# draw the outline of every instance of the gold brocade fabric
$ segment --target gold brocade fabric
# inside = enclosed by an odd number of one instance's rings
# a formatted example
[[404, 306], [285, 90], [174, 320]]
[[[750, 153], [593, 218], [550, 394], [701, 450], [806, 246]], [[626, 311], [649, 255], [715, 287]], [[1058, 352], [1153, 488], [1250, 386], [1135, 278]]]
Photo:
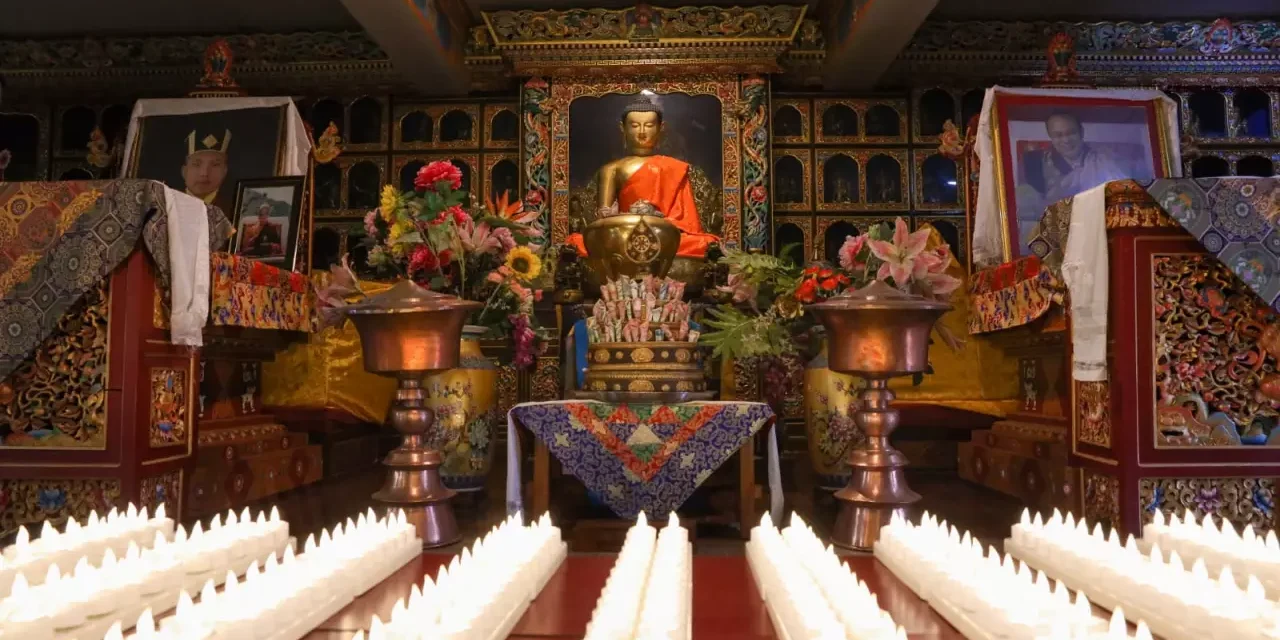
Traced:
[[[949, 328], [954, 337], [966, 339], [959, 351], [953, 351], [934, 334], [929, 358], [934, 372], [925, 376], [920, 386], [913, 386], [910, 376], [891, 380], [890, 386], [900, 402], [922, 402], [1001, 417], [1018, 408], [1017, 359], [1004, 354], [1003, 350], [986, 340], [968, 336], [968, 287], [962, 284], [956, 291], [950, 301], [954, 308], [943, 316], [939, 324]], [[947, 273], [962, 280], [967, 279], [963, 267], [954, 257]], [[932, 227], [927, 250], [932, 250], [946, 241]]]
[[[378, 424], [384, 421], [396, 387], [395, 380], [368, 373], [364, 368], [360, 338], [353, 324], [347, 323], [340, 327], [331, 327], [310, 335], [309, 342], [293, 345], [270, 362], [263, 363], [263, 400], [266, 405], [339, 409], [359, 419]], [[374, 295], [388, 289], [390, 284], [362, 282], [361, 286], [367, 294]], [[326, 277], [327, 272], [312, 277]]]

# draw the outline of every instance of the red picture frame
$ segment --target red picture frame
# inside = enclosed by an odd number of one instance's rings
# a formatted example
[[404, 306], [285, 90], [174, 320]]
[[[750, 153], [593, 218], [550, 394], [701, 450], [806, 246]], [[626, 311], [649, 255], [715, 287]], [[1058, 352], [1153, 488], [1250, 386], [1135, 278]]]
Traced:
[[[1081, 126], [1082, 147], [1096, 142], [1087, 139], [1087, 128], [1101, 124], [1133, 128], [1139, 124], [1145, 127], [1145, 135], [1131, 137], [1126, 146], [1133, 147], [1138, 140], [1145, 142], [1149, 156], [1127, 149], [1131, 168], [1150, 171], [1134, 170], [1132, 175], [1119, 175], [1097, 182], [1087, 183], [1084, 189], [1115, 179], [1149, 179], [1170, 177], [1174, 171], [1168, 119], [1157, 98], [1141, 100], [1107, 97], [1007, 94], [996, 92], [991, 110], [991, 121], [994, 150], [996, 188], [1001, 218], [1001, 237], [1004, 263], [1030, 254], [1026, 244], [1028, 233], [1039, 220], [1046, 206], [1069, 195], [1054, 197], [1054, 189], [1041, 193], [1024, 174], [1027, 164], [1026, 157], [1038, 153], [1046, 157], [1056, 152], [1047, 132], [1041, 136], [1044, 140], [1024, 137], [1012, 131], [1011, 123], [1046, 121], [1055, 115], [1066, 114]], [[1150, 159], [1150, 166], [1137, 167], [1131, 162]], [[1141, 123], [1134, 121], [1133, 114], [1139, 109], [1144, 118]], [[1045, 199], [1019, 197], [1034, 191]], [[1027, 143], [1020, 148], [1031, 153], [1015, 153], [1021, 143]], [[1111, 148], [1127, 144], [1106, 142]], [[1109, 107], [1120, 111], [1110, 114], [1104, 111]], [[1020, 198], [1023, 204], [1020, 217]]]

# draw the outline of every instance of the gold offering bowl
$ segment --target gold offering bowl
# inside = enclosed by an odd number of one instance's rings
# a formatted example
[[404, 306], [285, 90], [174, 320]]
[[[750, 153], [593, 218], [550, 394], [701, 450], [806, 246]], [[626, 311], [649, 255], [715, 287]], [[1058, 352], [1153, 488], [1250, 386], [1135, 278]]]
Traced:
[[867, 436], [866, 446], [849, 451], [849, 463], [852, 473], [847, 485], [835, 493], [841, 507], [832, 535], [832, 542], [841, 547], [870, 550], [882, 529], [895, 513], [907, 517], [906, 509], [921, 498], [908, 487], [903, 471], [909, 460], [889, 444], [889, 437], [898, 425], [899, 413], [889, 405], [895, 396], [888, 388], [888, 379], [926, 371], [928, 364], [929, 337], [935, 322], [951, 307], [948, 303], [907, 294], [878, 281], [860, 290], [807, 307], [824, 325], [829, 336], [828, 367], [834, 372], [851, 374], [864, 378], [868, 385], [860, 394], [860, 407], [853, 415], [855, 423]]
[[403, 509], [426, 547], [449, 545], [459, 539], [457, 523], [449, 501], [455, 494], [443, 484], [440, 473], [443, 456], [434, 446], [436, 426], [434, 413], [426, 404], [426, 393], [422, 386], [423, 374], [457, 367], [463, 324], [468, 315], [483, 305], [428, 291], [409, 281], [403, 281], [363, 303], [343, 308], [360, 333], [365, 367], [369, 372], [398, 379], [398, 387], [390, 414], [390, 423], [403, 436], [401, 445], [389, 453], [383, 462], [388, 471], [383, 487], [372, 497], [391, 508]]
[[703, 370], [702, 353], [693, 342], [602, 343], [591, 344], [588, 356], [588, 365], [585, 377], [587, 391], [657, 392], [699, 392], [706, 390], [706, 377]]
[[647, 275], [672, 278], [685, 283], [691, 288], [700, 283], [700, 261], [676, 257], [682, 231], [664, 217], [632, 214], [625, 214], [599, 218], [586, 226], [582, 234], [587, 253], [585, 278], [588, 291], [595, 294], [605, 282], [622, 277], [640, 277]]

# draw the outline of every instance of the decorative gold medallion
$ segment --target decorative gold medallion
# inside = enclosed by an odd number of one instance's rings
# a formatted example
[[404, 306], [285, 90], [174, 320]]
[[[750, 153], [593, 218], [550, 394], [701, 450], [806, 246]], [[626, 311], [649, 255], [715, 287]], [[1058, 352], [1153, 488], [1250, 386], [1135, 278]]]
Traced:
[[651, 392], [655, 390], [653, 383], [648, 380], [632, 380], [628, 385], [627, 390], [631, 392]]
[[675, 352], [675, 358], [677, 362], [682, 363], [686, 363], [690, 361], [691, 357], [689, 351], [682, 349], [677, 349]]
[[635, 263], [646, 264], [655, 259], [660, 251], [660, 240], [656, 233], [642, 217], [627, 238], [624, 250], [627, 258]]
[[595, 361], [599, 363], [608, 363], [610, 359], [610, 355], [608, 349], [599, 349], [595, 351], [594, 357]]
[[654, 358], [653, 352], [649, 348], [642, 347], [632, 350], [632, 362], [641, 364], [651, 362]]

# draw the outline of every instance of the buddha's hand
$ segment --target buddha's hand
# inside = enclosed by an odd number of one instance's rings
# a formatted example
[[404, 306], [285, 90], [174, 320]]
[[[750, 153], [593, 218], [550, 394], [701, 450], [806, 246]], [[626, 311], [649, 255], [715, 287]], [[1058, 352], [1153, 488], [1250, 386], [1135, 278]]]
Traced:
[[601, 207], [597, 210], [597, 217], [602, 218], [614, 216], [618, 215], [618, 208], [616, 202], [613, 205]]
[[635, 215], [655, 216], [662, 217], [663, 215], [653, 204], [645, 200], [641, 199], [636, 201], [630, 206], [629, 213]]

